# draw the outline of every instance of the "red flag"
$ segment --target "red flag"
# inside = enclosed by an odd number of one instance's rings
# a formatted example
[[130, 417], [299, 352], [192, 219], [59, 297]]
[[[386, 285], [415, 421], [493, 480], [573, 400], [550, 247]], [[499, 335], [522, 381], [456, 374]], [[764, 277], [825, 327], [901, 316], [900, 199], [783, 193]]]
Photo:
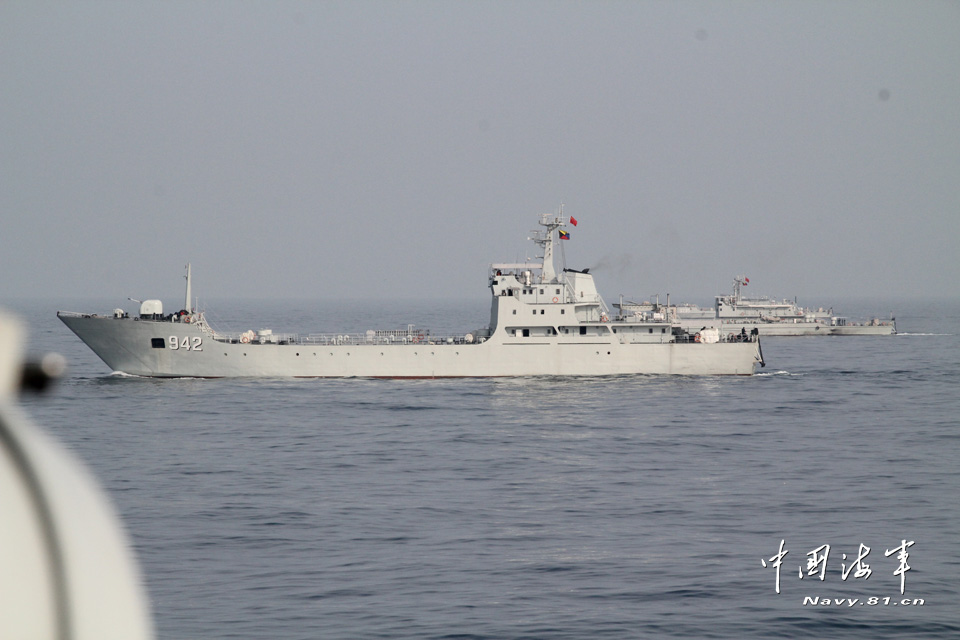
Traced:
[[577, 226], [578, 223], [576, 219], [572, 216], [570, 216], [570, 222], [573, 226]]
[[748, 284], [749, 284], [749, 278], [745, 278], [745, 283]]

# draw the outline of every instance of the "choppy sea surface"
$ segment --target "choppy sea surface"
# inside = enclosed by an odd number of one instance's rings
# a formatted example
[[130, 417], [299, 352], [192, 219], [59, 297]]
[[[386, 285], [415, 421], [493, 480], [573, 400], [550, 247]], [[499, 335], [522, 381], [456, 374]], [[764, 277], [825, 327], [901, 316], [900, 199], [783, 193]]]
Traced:
[[[55, 318], [56, 309], [108, 313], [116, 301], [3, 303], [31, 325], [30, 352], [61, 352], [71, 365], [67, 376], [51, 393], [22, 399], [28, 415], [86, 461], [119, 508], [145, 575], [159, 639], [289, 638], [957, 638], [960, 629], [960, 300], [908, 304], [895, 301], [861, 301], [862, 316], [896, 313], [899, 336], [886, 337], [765, 338], [762, 345], [768, 366], [756, 377], [657, 377], [414, 380], [155, 380], [115, 375]], [[233, 302], [207, 305], [209, 318], [218, 328], [309, 332], [403, 327], [409, 322], [441, 332], [465, 332], [488, 324], [486, 301], [418, 305]], [[861, 309], [839, 300], [834, 306], [855, 317]]]

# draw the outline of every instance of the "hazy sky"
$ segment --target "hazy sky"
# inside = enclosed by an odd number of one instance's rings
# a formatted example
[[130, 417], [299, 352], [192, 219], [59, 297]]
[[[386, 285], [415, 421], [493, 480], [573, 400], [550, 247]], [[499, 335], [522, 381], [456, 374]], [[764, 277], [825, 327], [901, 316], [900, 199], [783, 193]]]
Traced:
[[564, 246], [569, 267], [592, 267], [607, 300], [671, 292], [675, 300], [708, 301], [738, 274], [750, 276], [754, 292], [801, 298], [814, 305], [818, 296], [960, 296], [960, 3], [943, 1], [483, 2], [7, 2], [0, 3], [0, 252], [3, 297], [160, 297], [174, 305], [182, 294], [183, 265], [194, 263], [194, 294], [203, 297], [412, 298], [486, 297], [487, 265], [532, 256], [536, 247], [526, 240], [538, 214], [564, 208], [581, 222]]

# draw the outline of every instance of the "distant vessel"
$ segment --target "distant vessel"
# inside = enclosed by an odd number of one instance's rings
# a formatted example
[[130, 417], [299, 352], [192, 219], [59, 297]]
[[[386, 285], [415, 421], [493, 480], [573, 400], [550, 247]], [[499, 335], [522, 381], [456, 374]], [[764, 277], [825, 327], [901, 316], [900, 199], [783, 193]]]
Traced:
[[564, 228], [577, 220], [564, 217], [560, 214], [540, 216], [540, 229], [531, 239], [541, 248], [540, 263], [491, 264], [488, 281], [492, 296], [489, 327], [456, 336], [439, 336], [412, 328], [367, 331], [359, 334], [319, 335], [277, 334], [268, 329], [232, 334], [217, 332], [191, 304], [191, 270], [187, 265], [187, 291], [183, 310], [164, 316], [161, 300], [142, 301], [138, 317], [132, 318], [120, 308], [105, 316], [58, 311], [58, 317], [113, 370], [141, 376], [168, 377], [363, 377], [408, 378], [568, 375], [593, 376], [632, 374], [681, 374], [685, 375], [752, 374], [763, 361], [758, 335], [726, 336], [715, 330], [692, 332], [659, 317], [612, 318], [588, 271], [554, 267], [555, 242], [570, 235]]
[[741, 287], [749, 284], [749, 278], [738, 276], [734, 278], [732, 295], [717, 295], [712, 309], [685, 304], [663, 307], [657, 302], [628, 302], [617, 305], [623, 315], [630, 315], [640, 313], [657, 312], [676, 321], [679, 325], [690, 330], [703, 327], [712, 327], [727, 335], [757, 330], [761, 335], [794, 336], [811, 335], [891, 335], [896, 333], [895, 321], [886, 322], [875, 319], [863, 323], [851, 322], [846, 317], [834, 314], [833, 309], [800, 307], [796, 301], [771, 299], [767, 297], [747, 298], [742, 296]]

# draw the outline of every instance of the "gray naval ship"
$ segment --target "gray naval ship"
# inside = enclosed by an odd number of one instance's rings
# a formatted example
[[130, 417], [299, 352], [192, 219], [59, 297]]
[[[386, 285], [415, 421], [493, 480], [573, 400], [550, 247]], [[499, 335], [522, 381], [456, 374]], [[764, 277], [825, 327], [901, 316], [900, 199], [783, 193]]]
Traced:
[[692, 304], [662, 305], [658, 302], [622, 302], [615, 306], [625, 315], [650, 313], [659, 317], [670, 318], [679, 325], [689, 330], [712, 326], [725, 335], [757, 331], [760, 335], [775, 336], [846, 336], [891, 335], [896, 333], [895, 320], [883, 321], [876, 318], [867, 321], [857, 322], [835, 313], [832, 308], [827, 309], [799, 306], [795, 300], [779, 300], [767, 297], [748, 298], [742, 295], [741, 288], [749, 284], [749, 279], [744, 276], [735, 276], [732, 294], [716, 295], [713, 308], [703, 308]]
[[543, 214], [532, 239], [538, 246], [540, 263], [491, 264], [488, 281], [491, 294], [490, 326], [461, 335], [438, 336], [411, 328], [376, 330], [355, 334], [321, 335], [282, 334], [264, 330], [230, 334], [217, 331], [191, 303], [191, 268], [187, 264], [185, 308], [165, 316], [161, 300], [143, 300], [136, 318], [120, 309], [106, 315], [58, 311], [58, 317], [113, 370], [139, 376], [164, 377], [355, 377], [411, 378], [518, 376], [597, 376], [630, 374], [751, 375], [764, 363], [757, 333], [728, 336], [715, 329], [693, 332], [651, 313], [612, 317], [588, 270], [556, 269], [555, 247], [577, 220], [563, 216], [562, 207], [558, 214]]

